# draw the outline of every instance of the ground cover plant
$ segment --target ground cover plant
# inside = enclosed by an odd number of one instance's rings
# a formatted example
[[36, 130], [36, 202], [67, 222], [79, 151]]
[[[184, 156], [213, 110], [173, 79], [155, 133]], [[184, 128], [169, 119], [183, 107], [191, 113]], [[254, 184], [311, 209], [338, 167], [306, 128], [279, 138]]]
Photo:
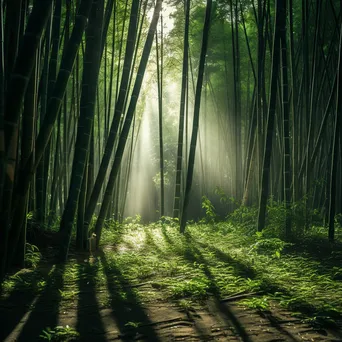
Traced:
[[[234, 223], [234, 218], [230, 221], [214, 223], [201, 223], [189, 225], [186, 234], [179, 233], [176, 220], [166, 218], [147, 226], [136, 221], [119, 225], [109, 224], [105, 230], [99, 251], [92, 255], [72, 251], [70, 260], [65, 264], [56, 264], [51, 267], [52, 256], [43, 256], [37, 265], [31, 261], [33, 251], [40, 255], [36, 248], [31, 248], [28, 253], [30, 257], [28, 268], [8, 277], [3, 283], [0, 307], [1, 318], [6, 322], [1, 339], [12, 337], [24, 342], [30, 338], [60, 341], [85, 340], [101, 336], [102, 341], [110, 340], [111, 333], [124, 340], [140, 337], [147, 340], [166, 340], [172, 336], [171, 327], [184, 327], [184, 321], [177, 317], [170, 321], [165, 311], [157, 312], [157, 317], [153, 317], [151, 307], [164, 308], [185, 316], [187, 330], [194, 321], [193, 317], [207, 310], [210, 302], [233, 305], [237, 313], [253, 312], [261, 317], [287, 313], [289, 321], [293, 320], [294, 324], [305, 324], [305, 331], [315, 338], [322, 337], [319, 331], [338, 331], [341, 326], [342, 310], [341, 256], [339, 242], [327, 252], [320, 238], [322, 230], [311, 231], [302, 242], [285, 242], [281, 239], [269, 236], [270, 232], [265, 231], [265, 235], [253, 232]], [[256, 324], [250, 322], [245, 324], [242, 319], [241, 325], [232, 323], [230, 329], [237, 336], [252, 340], [263, 341], [262, 332], [249, 335], [248, 331]], [[208, 333], [197, 332], [198, 340], [215, 338]], [[19, 325], [19, 318], [29, 311], [29, 316]], [[17, 301], [21, 302], [20, 310], [16, 309]], [[321, 255], [317, 255], [317, 248], [321, 248]], [[227, 333], [229, 324], [221, 333]], [[187, 331], [183, 336], [193, 336]], [[315, 242], [316, 248], [308, 248]], [[221, 310], [215, 309], [214, 316]], [[43, 312], [44, 318], [37, 319]], [[230, 316], [229, 322], [235, 322]]]

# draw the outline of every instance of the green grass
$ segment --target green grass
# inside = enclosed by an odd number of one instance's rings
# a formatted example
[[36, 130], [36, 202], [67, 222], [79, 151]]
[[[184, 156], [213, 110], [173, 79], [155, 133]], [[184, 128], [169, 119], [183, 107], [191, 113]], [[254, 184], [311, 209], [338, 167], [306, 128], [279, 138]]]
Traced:
[[79, 333], [74, 329], [70, 327], [68, 325], [64, 327], [62, 326], [58, 326], [52, 329], [48, 327], [41, 332], [40, 336], [41, 340], [50, 341], [61, 341], [65, 342], [70, 341], [74, 341], [79, 337]]
[[[187, 227], [187, 233], [183, 235], [179, 234], [177, 224], [171, 220], [164, 220], [144, 227], [136, 222], [114, 227], [109, 226], [104, 230], [102, 244], [104, 255], [90, 263], [83, 258], [71, 260], [62, 268], [44, 264], [9, 277], [3, 284], [2, 301], [17, 291], [38, 294], [44, 290], [50, 276], [62, 276], [64, 286], [57, 291], [60, 301], [60, 310], [73, 307], [81, 294], [79, 288], [81, 282], [88, 284], [89, 280], [93, 281], [94, 291], [100, 305], [110, 306], [114, 303], [145, 303], [151, 301], [172, 301], [182, 309], [188, 310], [210, 296], [221, 299], [243, 293], [261, 292], [264, 296], [251, 296], [241, 301], [241, 305], [260, 311], [268, 310], [272, 301], [292, 311], [310, 317], [310, 322], [333, 323], [340, 320], [342, 316], [342, 254], [338, 246], [332, 246], [326, 242], [321, 228], [311, 232], [305, 239], [290, 244], [267, 234], [254, 234], [250, 228], [246, 228], [229, 223], [194, 224]], [[127, 327], [132, 327], [136, 322], [127, 322]], [[37, 256], [39, 252], [34, 248], [34, 252]], [[113, 290], [109, 294], [109, 285]]]
[[[332, 249], [330, 256], [323, 255], [321, 260], [307, 251], [298, 251], [303, 244], [309, 245], [320, 233], [314, 234], [302, 243], [286, 243], [278, 238], [262, 236], [246, 232], [229, 223], [219, 223], [215, 225], [196, 224], [189, 226], [185, 235], [179, 234], [175, 225], [169, 226], [157, 223], [144, 227], [139, 225], [138, 229], [124, 228], [118, 248], [119, 253], [112, 254], [110, 258], [126, 277], [134, 282], [151, 281], [154, 287], [162, 290], [164, 298], [200, 300], [213, 294], [221, 299], [242, 292], [263, 292], [268, 298], [276, 301], [288, 309], [328, 319], [339, 319], [342, 314], [342, 285], [340, 280], [342, 271], [338, 261], [342, 256]], [[264, 297], [245, 302], [246, 306], [258, 308], [266, 307], [267, 302]], [[317, 244], [322, 247], [325, 243], [321, 241]]]
[[253, 297], [242, 300], [239, 303], [239, 305], [245, 306], [251, 309], [254, 309], [262, 312], [264, 311], [268, 311], [270, 308], [269, 297], [265, 296], [261, 296], [263, 297]]

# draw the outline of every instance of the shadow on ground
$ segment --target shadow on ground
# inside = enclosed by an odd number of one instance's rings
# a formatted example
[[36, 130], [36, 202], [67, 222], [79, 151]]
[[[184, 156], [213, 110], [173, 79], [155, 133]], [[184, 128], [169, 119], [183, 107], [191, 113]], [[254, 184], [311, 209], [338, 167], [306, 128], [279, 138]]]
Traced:
[[[187, 232], [182, 244], [176, 241], [172, 234], [168, 234], [167, 230], [163, 229], [162, 232], [164, 239], [173, 249], [177, 254], [181, 256], [191, 264], [195, 262], [201, 265], [204, 272], [207, 278], [210, 282], [210, 289], [215, 299], [217, 309], [224, 313], [233, 325], [236, 331], [244, 341], [250, 341], [247, 331], [247, 327], [237, 319], [233, 312], [229, 310], [229, 305], [224, 305], [220, 302], [221, 298], [219, 289], [216, 284], [214, 276], [210, 270], [208, 261], [203, 256], [201, 250], [205, 250], [210, 251], [214, 255], [216, 259], [234, 268], [234, 275], [254, 280], [259, 278], [261, 281], [260, 289], [263, 293], [272, 295], [279, 294], [285, 298], [296, 298], [295, 293], [290, 292], [283, 288], [278, 286], [265, 277], [257, 273], [251, 266], [236, 259], [212, 245], [198, 241], [194, 236]], [[306, 315], [311, 317], [313, 312], [317, 311], [317, 309], [304, 300], [296, 299], [289, 309]], [[280, 332], [288, 335], [287, 338], [291, 341], [296, 339], [290, 333], [283, 331], [283, 327], [277, 324], [277, 320], [270, 311], [265, 317], [270, 323], [273, 326]], [[328, 309], [323, 309], [318, 313], [323, 317], [330, 317], [339, 320], [340, 316]], [[329, 322], [321, 321], [324, 326], [332, 328], [338, 328], [332, 321], [330, 326]]]
[[146, 338], [148, 341], [159, 342], [160, 340], [156, 332], [153, 327], [153, 323], [148, 316], [135, 291], [129, 284], [129, 280], [124, 277], [114, 260], [109, 260], [104, 253], [100, 253], [100, 259], [104, 268], [104, 272], [107, 280], [107, 285], [110, 298], [110, 303], [112, 311], [112, 315], [116, 323], [119, 330], [121, 339], [129, 341], [140, 336], [140, 338]]
[[[202, 268], [206, 276], [210, 283], [210, 289], [213, 295], [214, 299], [214, 303], [217, 311], [221, 312], [221, 316], [229, 321], [233, 325], [234, 329], [244, 342], [250, 342], [252, 341], [248, 335], [246, 328], [229, 308], [228, 306], [222, 304], [220, 301], [221, 298], [219, 289], [216, 284], [215, 278], [209, 268], [206, 260], [203, 256], [200, 250], [195, 246], [195, 242], [189, 234], [185, 234], [185, 242], [186, 240], [185, 248], [175, 249], [180, 255], [184, 256], [185, 260], [191, 264], [195, 262], [202, 265]], [[236, 261], [231, 258], [227, 256], [227, 257], [231, 263], [234, 261], [234, 266], [238, 274], [245, 273], [247, 271], [243, 265], [239, 265]], [[173, 244], [175, 246], [174, 242], [165, 229], [162, 232], [165, 239], [169, 244]]]
[[0, 303], [0, 320], [1, 324], [0, 335], [0, 340], [3, 341], [10, 338], [11, 334], [16, 334], [16, 341], [37, 341], [45, 328], [56, 326], [58, 318], [58, 312], [61, 295], [59, 289], [63, 288], [63, 281], [64, 265], [60, 264], [52, 267], [44, 268], [44, 274], [36, 272], [26, 273], [18, 276], [18, 282], [14, 287], [9, 297]]
[[294, 244], [285, 248], [283, 252], [289, 255], [302, 256], [314, 261], [318, 262], [316, 269], [319, 274], [331, 276], [333, 280], [342, 280], [342, 270], [336, 276], [336, 269], [341, 268], [342, 262], [342, 242], [338, 241], [334, 243], [330, 243], [326, 237], [326, 239], [317, 237], [318, 238], [309, 238], [298, 241]]
[[96, 277], [99, 265], [96, 264], [87, 263], [83, 265], [79, 263], [78, 268], [78, 290], [77, 321], [76, 329], [80, 335], [80, 340], [85, 341], [94, 341], [103, 342], [107, 341], [105, 334], [105, 328], [100, 314], [100, 310], [96, 294]]

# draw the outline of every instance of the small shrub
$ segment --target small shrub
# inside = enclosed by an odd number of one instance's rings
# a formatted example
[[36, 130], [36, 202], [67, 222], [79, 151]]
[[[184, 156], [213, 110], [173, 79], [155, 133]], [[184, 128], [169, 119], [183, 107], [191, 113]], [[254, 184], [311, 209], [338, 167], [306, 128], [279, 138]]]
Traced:
[[208, 291], [210, 287], [208, 280], [205, 278], [200, 278], [198, 277], [193, 279], [177, 283], [171, 287], [172, 297], [177, 298], [191, 297], [199, 299], [200, 298], [204, 298], [208, 296]]
[[247, 307], [251, 309], [257, 310], [262, 312], [267, 311], [269, 311], [270, 307], [269, 298], [266, 296], [262, 296], [264, 297], [254, 297], [245, 299], [239, 302], [239, 304]]
[[66, 325], [65, 327], [61, 326], [57, 326], [56, 328], [52, 329], [49, 327], [45, 328], [42, 332], [39, 337], [44, 340], [51, 341], [69, 341], [73, 340], [78, 339], [80, 335], [79, 334], [76, 330]]
[[281, 253], [285, 247], [290, 245], [292, 245], [278, 238], [264, 238], [262, 233], [258, 232], [256, 234], [258, 241], [254, 243], [251, 247], [250, 252], [254, 251], [259, 254], [272, 255], [278, 258], [280, 257]]
[[130, 328], [135, 329], [139, 328], [142, 324], [141, 322], [137, 322], [129, 321], [131, 322], [127, 322], [125, 325], [125, 327], [126, 327]]
[[32, 244], [26, 243], [25, 263], [25, 265], [28, 267], [36, 268], [39, 263], [41, 259], [41, 254], [38, 247]]
[[215, 214], [215, 209], [213, 205], [209, 199], [205, 196], [202, 196], [202, 208], [205, 209], [205, 222], [208, 223], [213, 223], [216, 221], [217, 217], [216, 212]]
[[258, 213], [258, 209], [255, 207], [250, 207], [244, 206], [242, 205], [229, 215], [228, 215], [227, 219], [231, 222], [235, 224], [237, 224], [242, 227], [248, 228], [248, 230], [250, 230], [255, 231]]
[[192, 311], [194, 310], [193, 306], [193, 302], [191, 300], [181, 299], [178, 302], [178, 304], [182, 310], [187, 311], [185, 312]]

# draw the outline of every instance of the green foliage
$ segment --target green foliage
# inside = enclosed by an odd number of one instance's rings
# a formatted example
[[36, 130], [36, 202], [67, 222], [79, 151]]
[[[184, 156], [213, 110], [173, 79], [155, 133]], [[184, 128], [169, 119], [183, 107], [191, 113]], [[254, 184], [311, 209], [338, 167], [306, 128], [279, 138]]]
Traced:
[[32, 244], [26, 243], [25, 263], [25, 265], [28, 267], [36, 268], [40, 261], [42, 256], [40, 252], [38, 247]]
[[247, 307], [251, 309], [254, 309], [262, 312], [267, 311], [271, 308], [270, 307], [269, 298], [266, 296], [262, 296], [264, 297], [254, 297], [245, 299], [239, 302], [239, 304]]
[[285, 247], [290, 246], [292, 245], [278, 238], [264, 238], [262, 232], [256, 232], [256, 236], [257, 240], [254, 244], [251, 245], [251, 247], [250, 251], [256, 251], [254, 252], [270, 255], [280, 259], [281, 253]]
[[222, 188], [223, 187], [216, 186], [215, 190], [215, 194], [219, 196], [220, 198], [220, 202], [223, 203], [228, 203], [229, 198], [228, 197]]
[[53, 329], [49, 327], [45, 328], [42, 332], [39, 337], [43, 340], [52, 341], [71, 341], [79, 338], [79, 333], [74, 329], [66, 325], [65, 327], [61, 326], [58, 326]]
[[26, 216], [27, 220], [29, 221], [33, 220], [34, 216], [34, 215], [33, 211], [29, 212], [28, 212]]
[[123, 230], [123, 229], [122, 225], [118, 224], [119, 223], [113, 221], [110, 225], [108, 221], [102, 232], [100, 243], [102, 245], [106, 244], [115, 245], [119, 243]]
[[[292, 204], [290, 213], [286, 213], [286, 210], [284, 202], [275, 201], [273, 198], [270, 198], [267, 205], [267, 211], [266, 226], [263, 232], [263, 238], [276, 238], [285, 239], [285, 220], [286, 214], [291, 215], [292, 231], [292, 238], [295, 240], [301, 239], [310, 232], [305, 230], [305, 224], [306, 206], [305, 202], [309, 199], [305, 198]], [[255, 206], [250, 207], [244, 206], [239, 206], [233, 213], [229, 214], [227, 218], [229, 222], [242, 228], [248, 234], [254, 234], [256, 231], [256, 223], [258, 219], [258, 208]], [[313, 227], [322, 225], [323, 221], [321, 214], [318, 210], [309, 210], [308, 213], [309, 225]]]
[[179, 223], [179, 220], [180, 219], [167, 216], [162, 216], [157, 222], [158, 225], [160, 225], [160, 224], [164, 226], [174, 227], [178, 227]]
[[248, 228], [249, 232], [255, 230], [255, 224], [257, 221], [258, 209], [255, 207], [239, 206], [233, 213], [229, 214], [227, 218], [229, 222], [231, 222], [236, 225], [236, 224], [245, 228]]
[[[153, 177], [153, 181], [155, 185], [156, 189], [160, 190], [161, 178], [161, 173], [159, 172]], [[164, 187], [169, 187], [171, 183], [170, 179], [169, 172], [164, 172]]]
[[16, 291], [38, 294], [46, 287], [46, 279], [39, 269], [38, 266], [35, 270], [29, 269], [23, 269], [13, 275], [7, 277], [1, 284], [2, 296], [5, 297]]
[[125, 327], [127, 327], [131, 328], [136, 329], [140, 327], [142, 323], [140, 322], [130, 322], [132, 321], [128, 322], [125, 324]]
[[140, 224], [141, 220], [141, 215], [138, 214], [134, 217], [129, 217], [125, 218], [124, 223], [124, 224], [129, 226], [130, 225], [135, 225]]
[[205, 219], [204, 217], [205, 222], [209, 223], [213, 223], [216, 221], [217, 217], [216, 212], [215, 214], [215, 209], [213, 205], [209, 199], [205, 196], [202, 196], [202, 208], [205, 209]]
[[215, 231], [219, 232], [223, 235], [226, 235], [233, 232], [236, 232], [237, 228], [237, 227], [232, 224], [225, 222], [217, 222], [213, 227], [214, 230], [215, 228]]
[[178, 302], [178, 306], [182, 309], [186, 311], [186, 312], [191, 311], [193, 310], [193, 306], [194, 304], [192, 300], [184, 299], [180, 299]]
[[178, 298], [189, 297], [199, 299], [205, 298], [208, 296], [208, 292], [210, 288], [210, 284], [208, 280], [204, 277], [194, 277], [196, 278], [175, 283], [171, 288], [172, 297], [174, 298]]
[[[212, 227], [203, 225], [198, 227], [194, 226], [189, 228], [192, 237], [201, 242], [204, 246], [215, 251], [210, 257], [216, 259], [215, 266], [210, 266], [210, 272], [215, 278], [215, 283], [220, 291], [221, 295], [227, 295], [244, 291], [250, 292], [259, 291], [265, 292], [267, 297], [274, 299], [286, 308], [306, 314], [329, 318], [333, 320], [342, 316], [342, 307], [339, 299], [342, 294], [342, 288], [339, 279], [341, 273], [340, 262], [342, 255], [333, 251], [325, 259], [331, 270], [325, 268], [321, 263], [311, 258], [309, 254], [305, 254], [302, 244], [298, 246], [298, 255], [293, 253], [298, 242], [290, 244], [276, 237], [269, 237], [270, 231], [254, 234], [249, 234], [247, 229], [241, 227], [234, 229], [231, 222], [227, 223], [222, 222]], [[316, 253], [321, 258], [327, 238], [325, 230], [325, 240], [318, 239], [316, 246], [310, 253]], [[310, 246], [318, 234], [311, 231], [305, 246]], [[223, 235], [224, 225], [227, 225], [228, 235]], [[217, 260], [226, 260], [227, 263], [222, 264]], [[247, 279], [243, 276], [235, 276], [247, 274]]]
[[[210, 296], [215, 296], [218, 300], [243, 293], [247, 294], [247, 299], [242, 300], [241, 304], [254, 310], [267, 311], [276, 303], [303, 315], [310, 315], [316, 318], [312, 323], [319, 322], [330, 324], [342, 317], [342, 307], [340, 299], [342, 295], [341, 277], [342, 273], [341, 262], [342, 254], [338, 248], [319, 261], [310, 254], [312, 251], [302, 249], [305, 245], [290, 244], [272, 235], [268, 227], [265, 232], [249, 234], [248, 228], [228, 222], [189, 225], [187, 234], [180, 234], [173, 219], [164, 217], [161, 221], [147, 226], [127, 224], [122, 226], [117, 230], [109, 227], [104, 230], [105, 238], [104, 242], [110, 245], [104, 248], [105, 260], [100, 257], [95, 265], [71, 262], [66, 265], [63, 275], [64, 288], [59, 289], [61, 305], [68, 306], [79, 295], [77, 283], [93, 279], [99, 301], [105, 305], [112, 305], [114, 300], [121, 303], [144, 302], [159, 300], [173, 300], [182, 310], [191, 311], [195, 304]], [[46, 281], [56, 270], [51, 270], [48, 275], [33, 278], [38, 269], [11, 277], [4, 282], [8, 293], [15, 290], [31, 291], [33, 282], [35, 291], [46, 288]], [[67, 340], [68, 335], [62, 336], [68, 329], [44, 329], [41, 335], [42, 339], [54, 341]], [[140, 323], [133, 320], [124, 323], [127, 328], [138, 329]], [[316, 232], [318, 250], [324, 246], [321, 238], [323, 229]], [[108, 279], [115, 290], [110, 294], [103, 290]], [[264, 296], [248, 297], [256, 292], [262, 292]]]
[[[38, 230], [42, 232], [57, 232], [59, 231], [60, 219], [62, 219], [58, 216], [56, 216], [54, 212], [49, 212], [48, 216], [50, 217], [48, 221], [49, 222], [43, 223], [39, 221], [38, 221], [36, 217], [36, 213], [33, 211], [27, 213], [26, 217], [27, 221], [28, 233], [35, 235], [37, 231]], [[33, 240], [34, 238], [36, 236], [33, 236]]]
[[79, 291], [73, 290], [68, 290], [62, 291], [64, 290], [59, 289], [59, 292], [62, 299], [67, 300], [71, 300], [76, 299], [78, 294], [79, 294]]

